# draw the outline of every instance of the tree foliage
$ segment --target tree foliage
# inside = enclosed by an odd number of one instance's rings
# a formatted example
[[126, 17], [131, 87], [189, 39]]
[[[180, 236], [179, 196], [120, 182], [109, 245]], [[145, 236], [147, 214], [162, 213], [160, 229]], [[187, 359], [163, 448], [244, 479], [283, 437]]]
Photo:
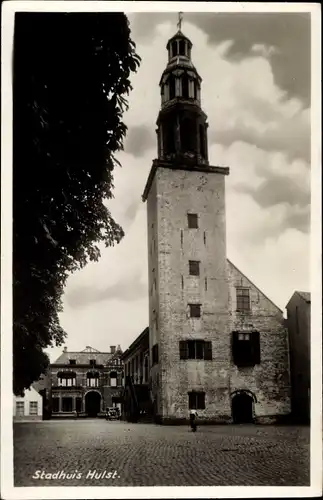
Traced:
[[113, 219], [102, 200], [113, 197], [113, 170], [116, 164], [114, 153], [121, 149], [127, 128], [121, 119], [127, 106], [126, 96], [131, 89], [130, 77], [132, 72], [136, 71], [140, 61], [131, 38], [127, 17], [122, 13], [18, 13], [15, 20], [13, 78], [14, 121], [13, 134], [13, 322], [14, 393], [20, 394], [47, 368], [49, 360], [43, 349], [50, 346], [63, 344], [66, 334], [59, 324], [58, 314], [62, 309], [62, 295], [68, 274], [83, 267], [89, 260], [97, 260], [100, 255], [98, 243], [103, 242], [108, 246], [118, 243], [123, 236], [123, 230]]

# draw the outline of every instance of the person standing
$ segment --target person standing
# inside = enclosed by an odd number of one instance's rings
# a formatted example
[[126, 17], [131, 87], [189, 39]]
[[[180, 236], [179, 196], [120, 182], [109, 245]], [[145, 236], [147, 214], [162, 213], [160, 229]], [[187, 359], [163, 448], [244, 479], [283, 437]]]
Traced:
[[195, 432], [197, 428], [197, 411], [195, 409], [191, 409], [190, 412], [190, 426], [193, 432]]

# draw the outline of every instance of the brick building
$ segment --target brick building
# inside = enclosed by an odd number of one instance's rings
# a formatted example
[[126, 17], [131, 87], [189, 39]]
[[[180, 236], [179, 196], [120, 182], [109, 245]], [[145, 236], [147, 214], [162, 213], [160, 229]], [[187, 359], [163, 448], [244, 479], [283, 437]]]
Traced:
[[289, 338], [291, 379], [291, 403], [293, 420], [302, 423], [308, 423], [310, 419], [310, 372], [311, 368], [310, 363], [310, 342], [311, 320], [311, 296], [309, 292], [296, 291], [291, 298], [286, 306], [287, 312], [287, 322]]
[[55, 363], [51, 364], [48, 375], [50, 379], [50, 395], [51, 417], [75, 415], [75, 411], [79, 416], [87, 416], [94, 417], [104, 415], [107, 407], [117, 406], [121, 408], [124, 381], [123, 364], [121, 358], [122, 352], [120, 347], [110, 346], [110, 352], [101, 352], [88, 346], [82, 352], [69, 352], [66, 347]]
[[225, 177], [229, 174], [229, 168], [208, 165], [207, 118], [201, 107], [201, 79], [191, 60], [192, 43], [179, 31], [168, 43], [168, 64], [160, 79], [161, 107], [157, 121], [158, 159], [154, 160], [143, 194], [143, 201], [147, 202], [149, 284], [149, 390], [156, 418], [163, 423], [186, 420], [190, 408], [197, 408], [200, 419], [206, 422], [269, 420], [290, 413], [288, 350], [287, 338], [282, 311], [276, 306], [227, 259], [226, 249]]

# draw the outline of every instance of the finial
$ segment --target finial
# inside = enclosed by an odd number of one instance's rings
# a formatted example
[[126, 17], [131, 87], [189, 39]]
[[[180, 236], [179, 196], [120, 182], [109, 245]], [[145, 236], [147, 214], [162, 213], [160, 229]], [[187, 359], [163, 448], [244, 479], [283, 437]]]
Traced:
[[178, 21], [177, 26], [179, 31], [181, 31], [181, 27], [183, 18], [183, 12], [179, 12], [178, 15]]

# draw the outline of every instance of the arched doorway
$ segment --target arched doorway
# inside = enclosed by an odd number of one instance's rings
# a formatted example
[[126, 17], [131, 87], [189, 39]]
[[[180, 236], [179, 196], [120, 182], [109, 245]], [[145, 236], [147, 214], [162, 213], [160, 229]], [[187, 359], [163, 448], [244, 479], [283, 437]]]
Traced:
[[85, 410], [88, 416], [91, 417], [97, 417], [97, 414], [100, 412], [101, 396], [97, 391], [89, 391], [85, 396]]
[[237, 424], [246, 423], [253, 423], [253, 398], [252, 394], [246, 391], [238, 391], [232, 395], [232, 412], [233, 422]]

